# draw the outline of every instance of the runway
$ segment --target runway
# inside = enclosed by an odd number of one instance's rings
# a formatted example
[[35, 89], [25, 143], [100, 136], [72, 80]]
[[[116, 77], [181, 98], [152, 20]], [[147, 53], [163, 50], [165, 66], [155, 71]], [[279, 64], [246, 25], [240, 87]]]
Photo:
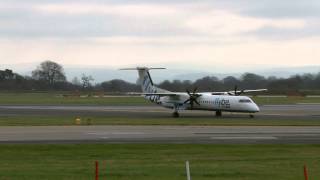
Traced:
[[[171, 117], [172, 110], [164, 108], [160, 106], [150, 105], [152, 106], [91, 106], [69, 105], [54, 105], [50, 106], [36, 105], [0, 105], [0, 116], [17, 116], [32, 115], [45, 116], [49, 115], [54, 116], [62, 116], [66, 115], [73, 116], [80, 116], [84, 115], [89, 116], [96, 116], [119, 117], [134, 117], [138, 118], [155, 117]], [[271, 118], [276, 119], [320, 119], [320, 104], [307, 105], [305, 104], [297, 104], [295, 105], [266, 105], [260, 107], [260, 112], [255, 114], [256, 118], [259, 119]], [[214, 117], [214, 112], [210, 111], [180, 111], [182, 117], [198, 117], [202, 118], [206, 117], [210, 118]], [[238, 118], [247, 117], [247, 114], [235, 113], [224, 112], [224, 117], [229, 118], [227, 117]]]
[[320, 144], [320, 127], [290, 127], [246, 126], [196, 126], [38, 126], [36, 127], [0, 127], [0, 143], [11, 144], [21, 143], [26, 144], [31, 143], [35, 144], [40, 143], [183, 143], [206, 144]]
[[[315, 126], [311, 127], [301, 126], [225, 126], [42, 126], [38, 127], [0, 127], [0, 143], [197, 143], [220, 144], [320, 144], [320, 127]], [[0, 108], [0, 116], [6, 117], [11, 116], [67, 116], [79, 116], [83, 115], [90, 116], [123, 117], [133, 118], [164, 117], [171, 117], [172, 110], [157, 106], [80, 106], [68, 105], [59, 106], [55, 105], [51, 106], [31, 105], [2, 105]], [[269, 105], [260, 107], [261, 111], [255, 115], [255, 120], [266, 119], [272, 119], [280, 121], [286, 119], [297, 119], [306, 120], [311, 119], [320, 121], [320, 104], [308, 105], [299, 105]], [[189, 117], [201, 119], [209, 118], [215, 120], [214, 112], [206, 111], [181, 111], [181, 117], [187, 118]], [[247, 114], [229, 113], [224, 113], [222, 118], [248, 118]]]

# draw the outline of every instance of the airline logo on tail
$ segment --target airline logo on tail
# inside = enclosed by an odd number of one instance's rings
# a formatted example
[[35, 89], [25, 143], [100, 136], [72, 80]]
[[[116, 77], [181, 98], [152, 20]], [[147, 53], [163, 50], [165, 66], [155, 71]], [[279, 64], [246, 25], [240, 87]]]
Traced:
[[[154, 86], [153, 82], [149, 73], [149, 70], [156, 69], [166, 69], [164, 68], [152, 68], [142, 67], [138, 67], [136, 68], [130, 68], [120, 69], [123, 70], [138, 70], [139, 74], [139, 78], [137, 83], [141, 85], [142, 91], [144, 93], [157, 93], [159, 89], [155, 86]], [[161, 97], [157, 95], [154, 95], [150, 96], [146, 96], [146, 98], [153, 102], [158, 102], [160, 98]]]
[[152, 93], [156, 93], [154, 92], [153, 91], [153, 84], [151, 79], [149, 78], [148, 71], [145, 71], [145, 74], [143, 78], [142, 82], [141, 86], [142, 84], [142, 91], [145, 92]]
[[[157, 93], [157, 87], [155, 87], [151, 78], [148, 70], [142, 70], [144, 71], [144, 75], [142, 79], [141, 85], [142, 89], [142, 92], [147, 93]], [[155, 95], [153, 96], [148, 96], [148, 99], [153, 102], [157, 102], [160, 98], [159, 96]]]

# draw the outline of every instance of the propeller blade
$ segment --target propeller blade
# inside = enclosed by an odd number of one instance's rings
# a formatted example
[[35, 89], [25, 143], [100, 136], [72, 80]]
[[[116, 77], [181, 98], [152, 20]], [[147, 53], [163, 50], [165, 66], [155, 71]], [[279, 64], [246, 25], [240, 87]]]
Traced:
[[193, 91], [193, 94], [195, 94], [198, 88], [196, 86]]
[[190, 91], [187, 89], [186, 91], [189, 96], [191, 96]]
[[189, 96], [189, 100], [188, 98], [185, 102], [184, 100], [184, 104], [188, 103], [190, 104], [190, 108], [193, 109], [194, 105], [194, 103], [198, 104], [199, 106], [200, 104], [197, 100], [197, 98], [201, 96], [201, 94], [197, 94], [196, 92], [198, 88], [196, 87], [195, 87], [192, 93], [187, 89], [186, 91]]
[[194, 102], [193, 104], [193, 102], [195, 101], [190, 101], [191, 109], [193, 109]]

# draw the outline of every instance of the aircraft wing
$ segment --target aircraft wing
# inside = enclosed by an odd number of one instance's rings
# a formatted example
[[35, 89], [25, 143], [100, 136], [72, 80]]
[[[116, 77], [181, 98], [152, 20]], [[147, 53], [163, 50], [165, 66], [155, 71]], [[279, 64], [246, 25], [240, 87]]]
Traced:
[[[254, 90], [243, 90], [244, 93], [254, 92], [258, 92], [267, 91], [267, 89], [256, 89]], [[240, 90], [240, 92], [241, 92], [241, 91]]]
[[[267, 91], [267, 89], [256, 89], [252, 90], [240, 90], [242, 91], [238, 90], [235, 92], [239, 93], [244, 93], [257, 92]], [[234, 93], [234, 91], [230, 91], [227, 93]]]
[[129, 95], [137, 95], [152, 96], [173, 96], [186, 95], [186, 93], [169, 92], [168, 93], [164, 92], [166, 93], [129, 93]]
[[[253, 90], [237, 90], [236, 93], [243, 93], [258, 92], [267, 91], [267, 89], [255, 89]], [[213, 95], [234, 95], [235, 93], [235, 91], [228, 91], [224, 92], [209, 92]]]
[[215, 95], [225, 95], [229, 93], [227, 92], [209, 92], [210, 94]]

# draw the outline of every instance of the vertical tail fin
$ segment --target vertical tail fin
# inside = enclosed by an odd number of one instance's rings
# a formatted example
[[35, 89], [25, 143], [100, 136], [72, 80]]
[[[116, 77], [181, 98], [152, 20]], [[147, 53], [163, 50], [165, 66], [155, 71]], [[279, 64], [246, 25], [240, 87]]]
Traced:
[[[170, 92], [159, 88], [155, 86], [150, 75], [149, 70], [154, 69], [166, 69], [164, 68], [152, 68], [142, 67], [138, 67], [136, 68], [131, 68], [119, 69], [122, 70], [138, 70], [138, 73], [139, 77], [137, 81], [137, 85], [138, 84], [141, 86], [143, 94], [144, 93], [161, 93]], [[152, 102], [159, 103], [160, 96], [156, 95], [152, 96], [145, 96], [145, 98], [150, 100]]]
[[144, 93], [149, 93], [164, 92], [165, 90], [160, 89], [155, 86], [150, 75], [149, 70], [156, 69], [166, 69], [164, 68], [152, 68], [142, 67], [139, 67], [135, 68], [131, 68], [119, 69], [122, 70], [138, 70], [138, 73], [139, 77], [137, 81], [137, 84], [141, 85], [142, 91]]

